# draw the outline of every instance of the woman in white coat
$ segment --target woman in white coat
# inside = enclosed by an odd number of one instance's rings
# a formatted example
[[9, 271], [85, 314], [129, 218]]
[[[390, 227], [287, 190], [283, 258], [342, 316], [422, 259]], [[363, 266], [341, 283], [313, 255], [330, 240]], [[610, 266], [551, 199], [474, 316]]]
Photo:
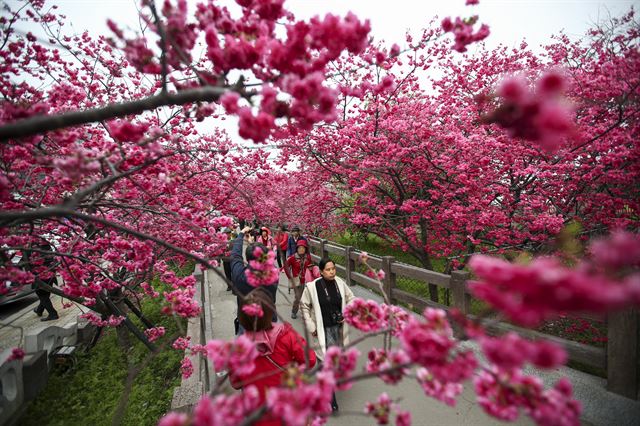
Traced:
[[317, 339], [319, 350], [317, 354], [323, 360], [328, 346], [338, 346], [342, 347], [348, 343], [349, 326], [344, 321], [342, 313], [346, 305], [352, 301], [355, 297], [352, 291], [342, 278], [336, 276], [336, 270], [335, 263], [331, 260], [324, 257], [319, 263], [321, 278], [305, 284], [305, 288], [301, 300], [301, 309], [307, 329], [311, 335]]
[[[336, 269], [335, 264], [332, 260], [325, 258], [318, 263], [321, 277], [317, 280], [306, 283], [301, 299], [300, 307], [302, 312], [306, 327], [310, 334], [317, 339], [316, 354], [320, 359], [324, 359], [327, 348], [331, 346], [338, 346], [342, 347], [348, 343], [349, 328], [342, 315], [345, 306], [355, 298], [354, 294], [344, 280], [336, 276]], [[333, 412], [339, 410], [334, 393], [332, 403]]]

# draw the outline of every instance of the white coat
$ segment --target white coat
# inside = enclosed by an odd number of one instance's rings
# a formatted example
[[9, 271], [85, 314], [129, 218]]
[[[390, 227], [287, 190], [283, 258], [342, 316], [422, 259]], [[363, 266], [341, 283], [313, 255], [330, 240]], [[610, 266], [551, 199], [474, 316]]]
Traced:
[[[309, 334], [317, 333], [313, 347], [318, 357], [323, 359], [326, 352], [326, 342], [323, 321], [316, 286], [316, 280], [305, 284], [305, 289], [302, 295], [300, 308]], [[342, 310], [344, 311], [345, 306], [355, 298], [354, 294], [344, 280], [336, 275], [335, 280], [341, 296], [342, 304]], [[349, 338], [349, 326], [345, 321], [343, 324], [343, 345], [348, 344]]]

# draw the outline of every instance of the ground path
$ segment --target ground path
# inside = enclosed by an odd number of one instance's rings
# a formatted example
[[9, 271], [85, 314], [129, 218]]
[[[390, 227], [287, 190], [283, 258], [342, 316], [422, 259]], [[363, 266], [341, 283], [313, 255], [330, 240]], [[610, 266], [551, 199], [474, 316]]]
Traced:
[[[487, 416], [475, 402], [473, 392], [466, 385], [465, 392], [460, 396], [458, 405], [454, 408], [449, 407], [430, 398], [426, 398], [422, 390], [415, 380], [404, 380], [396, 386], [388, 386], [376, 379], [357, 382], [349, 391], [338, 392], [337, 396], [340, 409], [339, 416], [330, 418], [327, 426], [353, 426], [374, 424], [373, 420], [362, 415], [365, 402], [376, 400], [380, 393], [386, 392], [393, 398], [402, 398], [401, 404], [402, 409], [412, 411], [413, 425], [497, 425], [504, 424]], [[211, 284], [212, 300], [217, 300], [213, 315], [214, 338], [233, 338], [233, 320], [236, 308], [236, 299], [231, 293], [226, 291], [226, 284], [214, 273], [207, 274]], [[282, 274], [277, 302], [278, 311], [287, 316], [286, 320], [290, 322], [299, 333], [304, 334], [301, 314], [294, 320], [289, 318], [293, 293], [288, 294], [286, 277]], [[365, 355], [372, 346], [382, 347], [382, 337], [367, 340], [358, 345], [358, 349]], [[372, 298], [377, 296], [363, 288], [355, 287], [353, 289], [357, 297]], [[528, 421], [522, 421], [514, 424], [533, 424]], [[362, 370], [363, 366], [359, 364], [358, 371]], [[353, 339], [359, 335], [354, 334]]]
[[[465, 391], [459, 396], [457, 407], [449, 407], [442, 403], [426, 396], [415, 380], [406, 379], [395, 386], [387, 385], [376, 379], [357, 382], [352, 389], [337, 394], [340, 409], [339, 416], [330, 418], [327, 425], [332, 426], [357, 426], [374, 424], [373, 420], [361, 415], [366, 402], [375, 400], [381, 392], [386, 392], [393, 398], [401, 398], [402, 409], [412, 411], [413, 425], [418, 426], [436, 425], [440, 426], [457, 425], [507, 425], [486, 415], [475, 401], [475, 396], [470, 383], [465, 384]], [[584, 405], [585, 413], [582, 424], [613, 425], [640, 425], [640, 403], [633, 403], [625, 398], [610, 393], [603, 389], [603, 380], [568, 368], [562, 368], [550, 372], [530, 371], [540, 376], [548, 387], [563, 376], [568, 376], [573, 383], [576, 396]], [[212, 320], [214, 337], [220, 339], [230, 339], [234, 337], [233, 324], [236, 308], [236, 301], [234, 296], [226, 290], [226, 283], [212, 271], [207, 271], [206, 278], [209, 282], [211, 300], [215, 301]], [[301, 315], [295, 320], [289, 318], [293, 293], [287, 294], [287, 277], [281, 274], [279, 290], [277, 298], [277, 309], [291, 323], [297, 331], [303, 334], [303, 327]], [[360, 286], [355, 286], [351, 288], [357, 297], [383, 302], [381, 297]], [[365, 355], [372, 346], [382, 347], [382, 337], [365, 340], [357, 346], [360, 352]], [[508, 424], [523, 425], [534, 424], [531, 420], [522, 416], [517, 422]], [[362, 371], [363, 365], [358, 365], [358, 371]], [[357, 332], [351, 338], [358, 338]]]
[[[55, 325], [63, 328], [70, 324], [77, 322], [77, 318], [82, 312], [78, 305], [74, 303], [67, 308], [63, 307], [63, 301], [68, 303], [69, 301], [56, 295], [51, 295], [51, 300], [60, 318], [54, 320], [43, 322], [32, 310], [38, 306], [38, 298], [33, 294], [19, 301], [14, 302], [10, 305], [0, 307], [0, 323], [3, 325], [0, 328], [0, 352], [13, 347], [20, 347], [24, 345], [24, 337], [27, 333], [36, 334], [41, 330], [49, 326]], [[82, 307], [83, 311], [88, 311], [88, 308]]]

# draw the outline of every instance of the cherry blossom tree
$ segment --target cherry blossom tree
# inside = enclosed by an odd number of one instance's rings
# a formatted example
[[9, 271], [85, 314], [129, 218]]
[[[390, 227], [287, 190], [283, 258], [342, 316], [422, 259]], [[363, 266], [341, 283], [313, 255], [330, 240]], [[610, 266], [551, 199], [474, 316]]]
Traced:
[[[126, 325], [151, 347], [166, 331], [149, 323], [142, 333], [130, 324], [125, 307], [136, 312], [130, 298], [162, 296], [149, 282], [156, 275], [170, 286], [163, 292], [166, 313], [187, 318], [199, 315], [193, 276], [179, 277], [169, 266], [191, 259], [211, 269], [227, 242], [219, 228], [232, 225], [229, 213], [275, 222], [292, 213], [277, 191], [283, 189], [306, 204], [300, 221], [310, 225], [330, 224], [332, 208], [349, 206], [350, 220], [411, 250], [427, 267], [433, 255], [466, 255], [481, 247], [544, 242], [572, 217], [587, 218], [586, 227], [634, 226], [638, 189], [628, 184], [637, 179], [637, 27], [629, 14], [587, 47], [560, 39], [542, 60], [523, 49], [516, 52], [496, 51], [462, 65], [451, 59], [451, 49], [461, 52], [490, 33], [477, 19], [445, 18], [440, 28], [428, 30], [401, 55], [398, 47], [369, 47], [369, 25], [351, 14], [300, 21], [284, 8], [283, 0], [237, 0], [238, 15], [210, 0], [189, 11], [186, 0], [141, 3], [141, 32], [126, 30], [110, 20], [111, 38], [63, 34], [64, 20], [41, 0], [30, 0], [14, 10], [7, 5], [0, 21], [0, 106], [0, 250], [4, 253], [0, 279], [27, 285], [34, 283], [94, 310], [86, 317], [100, 326]], [[414, 378], [428, 395], [453, 406], [465, 380], [472, 378], [480, 405], [492, 416], [511, 421], [522, 411], [540, 424], [578, 424], [580, 407], [565, 379], [546, 390], [539, 380], [521, 372], [526, 363], [549, 369], [565, 363], [564, 350], [546, 342], [529, 342], [515, 335], [488, 337], [481, 325], [457, 318], [468, 337], [477, 340], [488, 361], [481, 363], [455, 339], [444, 310], [428, 309], [416, 317], [395, 306], [356, 299], [344, 312], [346, 321], [369, 337], [385, 333], [385, 346], [369, 352], [366, 372], [356, 373], [356, 346], [330, 349], [320, 371], [288, 370], [286, 385], [272, 390], [263, 405], [250, 385], [241, 394], [205, 396], [191, 414], [170, 413], [160, 424], [250, 424], [268, 410], [293, 425], [322, 424], [329, 415], [332, 391], [349, 388], [353, 381], [379, 377], [386, 384]], [[637, 235], [622, 232], [591, 246], [592, 256], [573, 270], [543, 260], [524, 267], [476, 257], [470, 264], [479, 278], [472, 291], [526, 326], [561, 311], [618, 309], [639, 301]], [[220, 131], [201, 132], [199, 126], [228, 114], [239, 117], [239, 135], [260, 144], [271, 138], [282, 140], [282, 166], [290, 159], [302, 159], [300, 171], [285, 173], [275, 170], [263, 151], [245, 152]], [[258, 351], [247, 337], [229, 341], [211, 341], [202, 346], [177, 338], [172, 347], [208, 355], [217, 370], [232, 368], [248, 372]], [[384, 393], [363, 408], [379, 423], [410, 424], [410, 415]], [[544, 280], [539, 271], [549, 266], [557, 270], [556, 292], [545, 306], [522, 279]], [[273, 253], [258, 253], [247, 280], [258, 287], [276, 274]], [[422, 88], [417, 72], [438, 63], [444, 71], [429, 92]], [[619, 290], [603, 301], [589, 298], [586, 290], [600, 284]], [[44, 36], [19, 31], [24, 20], [42, 25]], [[58, 272], [64, 281], [61, 290], [41, 282]], [[581, 303], [562, 304], [565, 285]], [[547, 67], [578, 63], [563, 76]], [[498, 85], [505, 73], [527, 70]], [[342, 81], [335, 88], [324, 82], [329, 75]], [[452, 33], [454, 44], [440, 41], [444, 33]], [[563, 102], [567, 98], [576, 104], [575, 115]], [[182, 374], [192, 374], [193, 367], [185, 360]], [[24, 356], [18, 348], [11, 357]]]
[[[519, 49], [498, 48], [490, 51], [484, 49], [472, 56], [452, 56], [439, 28], [431, 28], [414, 42], [409, 36], [410, 49], [401, 55], [377, 59], [372, 51], [340, 63], [335, 74], [341, 86], [340, 117], [334, 126], [318, 126], [313, 131], [291, 139], [288, 155], [297, 156], [316, 170], [319, 181], [330, 181], [341, 194], [348, 221], [359, 229], [376, 234], [415, 256], [426, 268], [432, 269], [434, 258], [446, 258], [445, 272], [465, 265], [471, 253], [491, 251], [501, 253], [511, 248], [546, 251], [550, 242], [569, 222], [579, 222], [585, 235], [604, 233], [608, 229], [637, 228], [638, 192], [638, 81], [637, 26], [632, 13], [590, 30], [585, 39], [571, 41], [562, 34], [539, 55], [533, 54], [523, 42]], [[429, 70], [436, 78], [425, 79], [423, 70]], [[363, 65], [378, 61], [374, 68]]]
[[[113, 303], [144, 295], [159, 297], [149, 280], [157, 272], [174, 289], [164, 293], [167, 312], [185, 316], [199, 315], [199, 307], [193, 302], [194, 278], [179, 279], [166, 265], [192, 258], [209, 268], [223, 251], [226, 239], [219, 228], [232, 225], [231, 219], [222, 215], [229, 200], [237, 198], [243, 182], [266, 166], [257, 158], [253, 162], [219, 130], [201, 137], [197, 122], [215, 120], [228, 113], [240, 117], [240, 135], [260, 143], [277, 130], [276, 119], [284, 119], [284, 124], [304, 128], [333, 117], [334, 91], [323, 85], [325, 65], [345, 51], [360, 52], [367, 43], [368, 25], [352, 15], [342, 18], [331, 15], [306, 22], [296, 20], [279, 1], [242, 1], [240, 17], [212, 2], [198, 3], [191, 17], [186, 1], [164, 2], [159, 11], [153, 2], [143, 1], [141, 12], [142, 32], [126, 31], [109, 21], [113, 36], [94, 39], [88, 34], [64, 35], [64, 19], [42, 1], [21, 2], [14, 11], [6, 4], [1, 26], [3, 72], [0, 83], [3, 97], [1, 114], [2, 168], [0, 174], [1, 246], [4, 253], [29, 255], [29, 264], [2, 263], [2, 279], [27, 285], [37, 280], [41, 286], [94, 309], [103, 319], [89, 315], [90, 321], [118, 323], [124, 308]], [[53, 288], [40, 281], [57, 271], [65, 282], [61, 289]], [[21, 33], [20, 25], [25, 22], [42, 25], [42, 34]], [[287, 35], [276, 36], [276, 21], [287, 22]], [[52, 255], [59, 259], [54, 272], [43, 260]], [[45, 241], [54, 244], [55, 250], [40, 248]], [[250, 104], [259, 96], [256, 113]], [[197, 60], [201, 47], [205, 54]]]

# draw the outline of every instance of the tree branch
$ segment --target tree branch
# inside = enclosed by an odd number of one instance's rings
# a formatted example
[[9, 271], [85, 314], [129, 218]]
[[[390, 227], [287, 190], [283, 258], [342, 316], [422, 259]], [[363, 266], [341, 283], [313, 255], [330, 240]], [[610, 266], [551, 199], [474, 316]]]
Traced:
[[0, 142], [6, 143], [10, 139], [32, 136], [43, 132], [110, 119], [117, 117], [140, 113], [163, 106], [178, 105], [200, 101], [212, 102], [217, 100], [231, 88], [208, 86], [195, 89], [190, 89], [174, 93], [162, 93], [133, 101], [109, 105], [104, 107], [80, 111], [76, 111], [55, 115], [36, 116], [5, 125], [0, 127]]

